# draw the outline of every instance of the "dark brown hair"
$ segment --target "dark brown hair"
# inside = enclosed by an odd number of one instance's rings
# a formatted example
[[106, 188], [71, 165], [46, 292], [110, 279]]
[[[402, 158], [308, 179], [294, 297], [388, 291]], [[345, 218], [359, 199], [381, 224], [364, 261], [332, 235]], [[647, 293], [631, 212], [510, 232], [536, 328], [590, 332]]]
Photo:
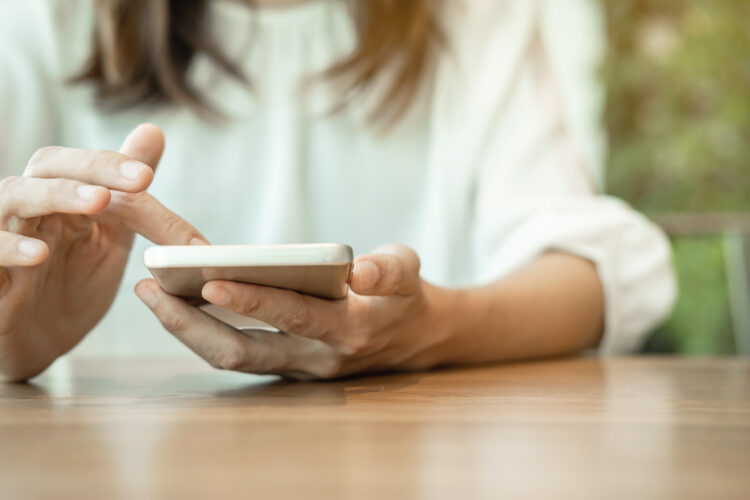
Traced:
[[[196, 89], [192, 87], [187, 77], [191, 61], [198, 52], [204, 53], [229, 75], [241, 81], [250, 82], [221, 51], [217, 41], [211, 38], [207, 21], [209, 0], [98, 0], [93, 52], [84, 70], [76, 80], [91, 82], [96, 86], [99, 102], [113, 109], [129, 108], [144, 103], [166, 102], [187, 105], [205, 116], [217, 116]], [[389, 69], [389, 78], [377, 107], [370, 116], [375, 120], [391, 121], [400, 118], [414, 100], [429, 69], [432, 57], [442, 38], [438, 20], [438, 0], [340, 0], [348, 6], [359, 41], [352, 52], [319, 76], [339, 86], [342, 97], [338, 107], [343, 107], [353, 99], [371, 89], [385, 68]], [[253, 7], [253, 0], [245, 0], [249, 7]]]

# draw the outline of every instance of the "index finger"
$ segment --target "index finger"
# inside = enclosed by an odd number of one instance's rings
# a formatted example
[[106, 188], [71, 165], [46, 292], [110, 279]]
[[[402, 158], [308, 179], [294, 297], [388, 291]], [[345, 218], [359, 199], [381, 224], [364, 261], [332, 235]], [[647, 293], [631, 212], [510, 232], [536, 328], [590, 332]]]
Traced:
[[260, 320], [285, 332], [313, 339], [323, 339], [339, 329], [346, 314], [343, 308], [347, 307], [347, 300], [333, 301], [305, 295], [289, 290], [222, 280], [214, 280], [205, 284], [202, 290], [202, 296], [209, 302], [238, 314]]
[[165, 327], [169, 331], [193, 351], [217, 368], [262, 374], [267, 373], [280, 373], [292, 370], [301, 370], [308, 360], [319, 356], [322, 351], [329, 351], [322, 344], [309, 342], [304, 339], [278, 334], [262, 334], [260, 339], [251, 334], [242, 333], [211, 317], [204, 312], [187, 304], [184, 300], [171, 296], [164, 292], [154, 280], [146, 279], [136, 284], [136, 293], [156, 315]]
[[101, 186], [125, 192], [139, 192], [145, 190], [151, 183], [153, 179], [153, 171], [149, 166], [142, 162], [120, 153], [106, 150], [96, 150], [76, 149], [54, 146], [47, 146], [36, 151], [29, 162], [23, 175], [30, 177], [49, 178], [64, 178]]
[[151, 195], [145, 192], [134, 194], [117, 192], [115, 191], [106, 210], [100, 214], [93, 215], [89, 217], [101, 222], [111, 224], [121, 224], [130, 230], [139, 234], [158, 245], [208, 244], [208, 240], [193, 226], [180, 216], [170, 210]]

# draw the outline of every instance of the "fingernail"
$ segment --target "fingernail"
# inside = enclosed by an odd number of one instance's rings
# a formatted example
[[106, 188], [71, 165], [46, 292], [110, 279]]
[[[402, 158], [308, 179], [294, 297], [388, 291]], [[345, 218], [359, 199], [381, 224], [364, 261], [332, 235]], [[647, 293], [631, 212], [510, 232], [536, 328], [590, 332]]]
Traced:
[[137, 290], [137, 294], [139, 297], [149, 308], [154, 309], [156, 305], [157, 301], [157, 297], [153, 290], [149, 287], [142, 287]]
[[134, 180], [138, 178], [143, 172], [145, 167], [141, 163], [133, 161], [127, 161], [122, 163], [121, 163], [119, 168], [121, 175], [130, 180]]
[[209, 243], [204, 240], [200, 239], [201, 238], [194, 237], [189, 241], [189, 245], [209, 245]]
[[43, 250], [43, 244], [39, 242], [32, 240], [24, 239], [19, 242], [17, 247], [19, 252], [24, 256], [30, 259], [36, 258]]
[[227, 290], [222, 287], [218, 286], [210, 286], [207, 299], [211, 302], [215, 304], [220, 306], [228, 304], [231, 300], [231, 296]]
[[380, 278], [380, 271], [377, 265], [368, 261], [357, 263], [358, 270], [360, 275], [360, 285], [363, 291], [370, 290], [374, 288]]
[[92, 200], [94, 197], [98, 189], [96, 186], [84, 185], [76, 187], [77, 194], [80, 198], [86, 200]]

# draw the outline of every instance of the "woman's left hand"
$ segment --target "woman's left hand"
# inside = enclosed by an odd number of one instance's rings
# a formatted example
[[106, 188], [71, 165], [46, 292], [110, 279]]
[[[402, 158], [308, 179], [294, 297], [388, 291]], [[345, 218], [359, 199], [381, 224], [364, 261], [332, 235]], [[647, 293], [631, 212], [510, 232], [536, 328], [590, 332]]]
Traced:
[[333, 301], [313, 297], [286, 290], [227, 281], [212, 281], [203, 286], [202, 295], [207, 301], [233, 312], [260, 320], [280, 330], [280, 332], [256, 330], [238, 331], [181, 300], [164, 292], [153, 279], [141, 280], [135, 291], [169, 331], [196, 353], [217, 368], [261, 374], [278, 374], [294, 378], [333, 378], [361, 372], [426, 369], [443, 361], [437, 353], [447, 334], [445, 314], [450, 292], [422, 281], [419, 276], [419, 259], [414, 251], [402, 245], [385, 245], [369, 255], [356, 258], [350, 286], [351, 292], [346, 299]]

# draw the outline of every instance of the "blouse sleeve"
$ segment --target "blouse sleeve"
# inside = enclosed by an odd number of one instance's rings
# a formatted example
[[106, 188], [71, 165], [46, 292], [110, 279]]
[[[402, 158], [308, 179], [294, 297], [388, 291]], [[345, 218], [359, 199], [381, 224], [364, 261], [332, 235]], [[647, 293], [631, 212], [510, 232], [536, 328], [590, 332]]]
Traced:
[[[473, 28], [474, 45], [473, 80], [470, 93], [481, 97], [469, 116], [476, 130], [481, 130], [474, 176], [472, 248], [478, 281], [490, 281], [507, 274], [551, 249], [566, 252], [589, 259], [597, 268], [605, 296], [605, 333], [599, 349], [603, 353], [622, 353], [637, 350], [647, 334], [669, 314], [676, 292], [669, 241], [656, 226], [618, 199], [597, 194], [601, 170], [597, 98], [585, 90], [594, 82], [598, 52], [590, 47], [600, 41], [600, 26], [589, 2], [582, 0], [519, 1], [486, 3], [473, 14], [482, 17]], [[518, 39], [492, 35], [491, 20], [516, 15], [515, 23], [527, 25]], [[510, 14], [509, 4], [526, 4], [525, 13]], [[517, 58], [507, 54], [515, 47]], [[505, 65], [509, 72], [497, 71]]]

